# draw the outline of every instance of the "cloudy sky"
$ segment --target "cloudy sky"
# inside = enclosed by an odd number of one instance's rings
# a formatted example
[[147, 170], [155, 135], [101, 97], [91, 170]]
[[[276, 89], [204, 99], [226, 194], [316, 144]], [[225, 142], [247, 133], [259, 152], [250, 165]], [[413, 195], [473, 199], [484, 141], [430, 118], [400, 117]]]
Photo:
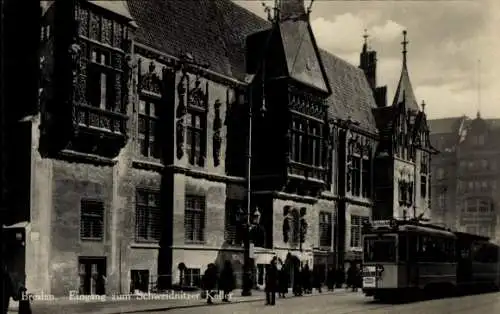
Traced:
[[[369, 44], [378, 54], [378, 77], [379, 85], [388, 85], [390, 103], [400, 76], [402, 53], [402, 29], [408, 30], [408, 65], [414, 90], [419, 104], [424, 100], [427, 105], [425, 110], [430, 118], [437, 118], [464, 115], [475, 117], [479, 108], [483, 117], [500, 117], [500, 44], [498, 31], [493, 26], [500, 26], [500, 0], [493, 0], [373, 1], [353, 1], [315, 0], [312, 7], [311, 22], [317, 41], [321, 47], [357, 66], [359, 62], [359, 52], [362, 46], [364, 29], [370, 34]], [[272, 5], [273, 1], [253, 1], [247, 0], [234, 2], [265, 18], [262, 2]], [[311, 0], [306, 0], [306, 7]]]

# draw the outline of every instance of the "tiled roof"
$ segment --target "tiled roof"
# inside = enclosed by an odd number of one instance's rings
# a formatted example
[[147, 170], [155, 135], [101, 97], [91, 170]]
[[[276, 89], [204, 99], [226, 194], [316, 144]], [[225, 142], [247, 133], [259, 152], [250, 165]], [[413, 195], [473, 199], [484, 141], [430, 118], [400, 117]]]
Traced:
[[463, 121], [467, 119], [464, 115], [463, 117], [454, 117], [438, 119], [429, 119], [428, 122], [431, 135], [432, 134], [439, 134], [458, 133], [460, 127]]
[[128, 19], [132, 19], [132, 17], [127, 6], [127, 2], [125, 1], [113, 0], [114, 1], [96, 0], [88, 0], [88, 2], [90, 2], [98, 6], [115, 13], [124, 17]]
[[376, 106], [372, 91], [362, 70], [339, 58], [323, 50], [319, 50], [331, 88], [332, 93], [328, 100], [329, 104], [329, 116], [342, 119], [351, 119], [359, 122], [361, 127], [369, 131], [376, 132], [376, 127], [375, 120], [372, 111]]
[[310, 30], [306, 21], [300, 20], [296, 21], [292, 20], [288, 20], [281, 23], [279, 27], [284, 49], [285, 57], [289, 75], [296, 80], [313, 86], [325, 92], [329, 92], [321, 67], [321, 61], [316, 52]]
[[[138, 27], [135, 38], [140, 43], [174, 56], [184, 52], [189, 52], [200, 61], [209, 63], [212, 71], [244, 81], [245, 73], [245, 38], [253, 33], [270, 28], [270, 23], [229, 0], [128, 0], [128, 5]], [[375, 132], [376, 130], [372, 109], [376, 107], [372, 92], [363, 72], [355, 66], [348, 63], [325, 51], [319, 50], [331, 88], [332, 94], [328, 101], [330, 105], [329, 112], [330, 116], [343, 119], [350, 118], [360, 123], [361, 128]]]

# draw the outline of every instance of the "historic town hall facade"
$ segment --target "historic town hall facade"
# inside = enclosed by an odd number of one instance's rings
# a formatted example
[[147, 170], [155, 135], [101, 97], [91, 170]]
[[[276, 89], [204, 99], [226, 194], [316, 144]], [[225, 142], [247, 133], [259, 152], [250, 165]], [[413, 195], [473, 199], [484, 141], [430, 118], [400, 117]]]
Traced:
[[13, 230], [8, 265], [24, 276], [29, 290], [66, 296], [72, 289], [84, 294], [123, 293], [154, 288], [158, 283], [196, 286], [207, 264], [230, 260], [238, 274], [243, 263], [242, 226], [250, 193], [251, 215], [259, 226], [253, 253], [257, 285], [262, 283], [263, 267], [275, 253], [284, 261], [289, 253], [304, 263], [321, 268], [360, 258], [362, 222], [374, 218], [429, 216], [430, 146], [425, 112], [418, 105], [409, 80], [406, 57], [406, 36], [404, 32], [402, 72], [393, 103], [386, 105], [386, 88], [376, 86], [376, 53], [363, 44], [359, 66], [352, 65], [318, 47], [302, 0], [278, 1], [274, 13], [265, 21], [228, 0], [159, 0], [99, 1], [67, 0], [45, 2], [41, 9], [38, 102], [25, 105], [33, 110], [19, 110], [25, 103], [11, 103], [9, 135], [15, 142], [5, 167], [11, 190], [6, 192], [11, 219], [7, 230]]

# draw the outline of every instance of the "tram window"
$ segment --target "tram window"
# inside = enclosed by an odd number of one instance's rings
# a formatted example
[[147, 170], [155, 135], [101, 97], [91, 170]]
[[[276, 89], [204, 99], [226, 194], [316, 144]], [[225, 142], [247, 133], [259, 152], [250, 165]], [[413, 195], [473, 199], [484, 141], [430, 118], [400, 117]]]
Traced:
[[398, 255], [399, 261], [407, 261], [408, 259], [408, 247], [407, 243], [408, 237], [407, 235], [400, 235], [398, 238]]
[[396, 244], [395, 237], [385, 236], [381, 237], [373, 238], [365, 238], [364, 247], [364, 262], [396, 262]]
[[409, 234], [408, 237], [408, 244], [409, 248], [408, 252], [409, 256], [408, 260], [410, 261], [414, 261], [417, 259], [418, 245], [418, 236], [413, 234]]

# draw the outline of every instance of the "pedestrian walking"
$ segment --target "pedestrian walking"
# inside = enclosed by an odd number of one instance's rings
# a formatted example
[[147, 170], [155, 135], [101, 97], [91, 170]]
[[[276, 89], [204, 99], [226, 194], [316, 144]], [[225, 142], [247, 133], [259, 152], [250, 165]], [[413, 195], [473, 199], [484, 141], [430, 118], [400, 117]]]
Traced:
[[295, 267], [294, 268], [293, 288], [293, 292], [295, 296], [301, 296], [303, 292], [302, 272], [301, 266], [299, 265]]
[[309, 268], [309, 265], [306, 263], [303, 268], [302, 271], [302, 283], [303, 289], [305, 294], [310, 294], [312, 291], [311, 286], [311, 272]]
[[342, 288], [343, 283], [344, 285], [345, 277], [345, 273], [343, 268], [339, 267], [338, 269], [337, 267], [335, 278], [335, 282], [336, 288]]
[[327, 274], [326, 283], [327, 283], [328, 291], [334, 291], [335, 283], [335, 271], [333, 267], [331, 266], [329, 266]]
[[289, 272], [287, 267], [282, 262], [281, 264], [281, 268], [279, 271], [278, 277], [278, 281], [279, 297], [281, 298], [285, 298], [287, 293], [288, 293], [289, 279]]
[[314, 288], [319, 292], [317, 293], [322, 293], [322, 287], [324, 277], [323, 279], [323, 273], [320, 268], [316, 267], [313, 267], [313, 288]]
[[235, 278], [233, 269], [232, 265], [230, 261], [226, 260], [224, 264], [223, 270], [222, 270], [220, 275], [219, 286], [220, 288], [223, 292], [223, 297], [222, 301], [225, 302], [229, 302], [230, 294], [234, 289], [235, 287]]
[[275, 305], [276, 293], [278, 282], [277, 256], [274, 256], [269, 265], [267, 265], [265, 283], [266, 301], [266, 305]]
[[27, 292], [26, 286], [22, 285], [21, 285], [19, 289], [18, 295], [17, 299], [19, 300], [18, 313], [19, 314], [32, 314], [31, 305], [31, 300], [30, 296]]
[[352, 292], [356, 292], [357, 290], [357, 280], [358, 274], [357, 265], [353, 263], [351, 263], [348, 269], [347, 274], [347, 284], [346, 289], [347, 289], [351, 288]]
[[202, 285], [204, 292], [204, 296], [206, 296], [208, 304], [212, 304], [216, 293], [217, 279], [217, 269], [215, 265], [216, 264], [211, 263], [207, 265], [207, 268], [204, 273], [202, 280]]

